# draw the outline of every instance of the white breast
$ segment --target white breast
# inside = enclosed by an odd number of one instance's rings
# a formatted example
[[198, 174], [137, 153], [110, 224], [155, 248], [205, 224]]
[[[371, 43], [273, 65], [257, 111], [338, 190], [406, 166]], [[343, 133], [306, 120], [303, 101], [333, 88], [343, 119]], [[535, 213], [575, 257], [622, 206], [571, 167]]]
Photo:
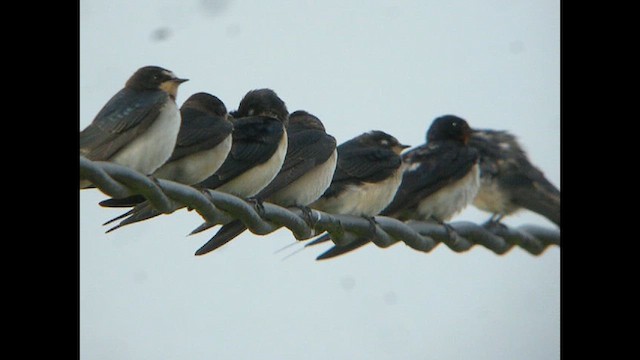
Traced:
[[346, 214], [360, 216], [372, 216], [376, 215], [388, 205], [392, 200], [401, 182], [405, 167], [403, 164], [395, 173], [394, 175], [383, 181], [376, 183], [368, 183], [358, 186], [348, 186], [338, 197], [322, 198], [311, 205], [311, 207], [328, 213], [337, 214]]
[[290, 184], [288, 186], [269, 197], [269, 201], [284, 206], [306, 206], [319, 198], [326, 190], [329, 186], [336, 168], [337, 156], [337, 152], [335, 149], [333, 153], [325, 163], [315, 167], [298, 179]]
[[209, 177], [218, 170], [226, 158], [230, 150], [232, 142], [232, 136], [230, 135], [214, 148], [189, 155], [178, 160], [166, 163], [156, 170], [153, 175], [159, 178], [170, 180], [181, 183], [190, 185], [198, 183]]
[[447, 221], [457, 213], [462, 210], [473, 201], [478, 191], [480, 182], [479, 177], [479, 166], [476, 164], [466, 176], [459, 180], [443, 188], [426, 198], [422, 200], [418, 206], [417, 211], [421, 219], [427, 219], [433, 216], [442, 221]]
[[266, 162], [252, 168], [221, 186], [214, 190], [230, 193], [240, 197], [249, 197], [256, 194], [270, 183], [275, 177], [281, 168], [287, 151], [288, 141], [286, 131], [284, 131], [279, 145], [274, 155]]
[[164, 107], [160, 110], [158, 118], [151, 124], [147, 130], [117, 152], [110, 160], [121, 165], [126, 166], [145, 174], [151, 174], [159, 167], [168, 160], [172, 153], [176, 143], [177, 137], [181, 122], [180, 114], [174, 101], [168, 101]]

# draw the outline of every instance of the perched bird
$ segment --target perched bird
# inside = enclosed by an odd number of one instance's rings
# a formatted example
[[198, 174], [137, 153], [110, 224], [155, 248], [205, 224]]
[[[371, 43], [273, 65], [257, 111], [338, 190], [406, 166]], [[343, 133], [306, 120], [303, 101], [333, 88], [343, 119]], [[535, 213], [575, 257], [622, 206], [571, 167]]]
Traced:
[[470, 139], [469, 145], [478, 150], [480, 157], [480, 189], [472, 204], [476, 207], [493, 214], [487, 223], [499, 223], [502, 218], [524, 208], [542, 215], [560, 227], [560, 191], [545, 177], [544, 173], [530, 162], [527, 155], [518, 142], [515, 136], [505, 131], [482, 129], [474, 129]]
[[[228, 118], [227, 110], [223, 102], [215, 96], [202, 92], [190, 96], [183, 104], [180, 109], [182, 121], [174, 150], [170, 158], [151, 175], [156, 178], [164, 179], [190, 185], [200, 182], [210, 176], [219, 169], [231, 149], [233, 125]], [[129, 197], [120, 199], [110, 199], [100, 202], [100, 206], [111, 207], [131, 207], [146, 200], [142, 195], [134, 195]]]
[[[403, 145], [394, 137], [382, 131], [374, 130], [360, 135], [338, 146], [337, 150], [338, 160], [335, 172], [330, 186], [319, 199], [312, 203], [309, 207], [331, 214], [342, 214], [358, 216], [362, 216], [373, 222], [373, 217], [386, 207], [393, 198], [401, 182], [404, 169], [400, 154], [409, 145]], [[329, 235], [323, 235], [321, 239], [329, 239]]]
[[231, 148], [233, 125], [229, 119], [226, 107], [220, 99], [207, 93], [199, 92], [191, 96], [185, 101], [180, 109], [183, 123], [178, 134], [178, 139], [171, 157], [159, 168], [154, 173], [155, 177], [166, 179], [189, 185], [195, 184], [209, 177], [218, 170], [226, 158]]
[[240, 102], [237, 111], [232, 112], [234, 129], [232, 137], [232, 147], [225, 161], [217, 172], [196, 185], [200, 187], [217, 190], [235, 195], [239, 197], [250, 197], [255, 195], [270, 183], [282, 167], [287, 150], [288, 143], [287, 130], [289, 114], [285, 104], [272, 89], [260, 89], [249, 91]]
[[[285, 207], [298, 207], [303, 208], [319, 198], [330, 185], [336, 166], [337, 158], [336, 141], [334, 137], [326, 133], [325, 128], [319, 119], [305, 111], [298, 110], [289, 115], [288, 136], [288, 147], [283, 166], [272, 182], [254, 197], [259, 201], [267, 201]], [[246, 226], [239, 220], [235, 220], [223, 226], [204, 246], [197, 251], [195, 255], [202, 255], [216, 249], [232, 240], [246, 230]]]
[[[100, 111], [89, 126], [80, 132], [80, 155], [95, 161], [108, 161], [129, 167], [144, 174], [150, 174], [163, 164], [170, 157], [176, 143], [181, 121], [180, 114], [176, 105], [177, 90], [179, 85], [188, 80], [179, 78], [171, 71], [155, 66], [147, 66], [139, 69], [128, 79], [124, 88], [114, 95]], [[80, 188], [91, 187], [90, 181], [80, 180]]]
[[[193, 186], [197, 188], [210, 189], [228, 193], [243, 198], [254, 196], [271, 182], [279, 171], [283, 164], [288, 145], [286, 128], [289, 115], [285, 104], [272, 89], [259, 89], [250, 91], [243, 97], [237, 110], [230, 113], [233, 117], [232, 147], [224, 162], [214, 174]], [[135, 207], [127, 213], [108, 222], [119, 219], [125, 216], [130, 216], [110, 231], [125, 225], [154, 217], [161, 214], [146, 201]]]
[[[427, 131], [426, 143], [402, 154], [403, 161], [407, 166], [400, 185], [392, 201], [381, 211], [380, 215], [392, 217], [402, 221], [413, 220], [431, 220], [443, 224], [473, 201], [479, 187], [478, 151], [468, 145], [471, 129], [466, 121], [454, 115], [445, 115], [435, 119]], [[335, 246], [319, 256], [318, 259], [325, 259], [337, 256], [360, 247], [370, 242], [369, 238], [362, 238], [342, 246]]]

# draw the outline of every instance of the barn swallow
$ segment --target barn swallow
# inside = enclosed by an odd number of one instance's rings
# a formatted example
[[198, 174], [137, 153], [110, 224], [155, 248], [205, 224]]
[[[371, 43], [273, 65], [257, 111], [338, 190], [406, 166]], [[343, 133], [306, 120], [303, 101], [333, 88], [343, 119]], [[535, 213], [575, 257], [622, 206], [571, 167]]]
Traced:
[[[287, 131], [288, 137], [288, 147], [283, 166], [271, 183], [256, 195], [255, 199], [259, 201], [267, 201], [285, 207], [305, 207], [319, 198], [330, 185], [336, 166], [337, 159], [336, 138], [326, 133], [325, 128], [319, 119], [306, 111], [298, 110], [290, 115]], [[241, 221], [235, 220], [223, 226], [204, 246], [197, 251], [195, 255], [202, 255], [214, 250], [227, 243], [245, 231], [246, 227]]]
[[515, 136], [505, 131], [482, 129], [473, 129], [469, 144], [480, 152], [480, 188], [474, 200], [473, 205], [482, 210], [493, 214], [488, 223], [498, 223], [504, 217], [524, 208], [542, 215], [560, 227], [560, 190], [548, 181], [542, 172], [530, 162], [528, 156], [518, 142]]
[[[189, 185], [200, 182], [215, 173], [220, 167], [231, 149], [233, 124], [228, 119], [227, 109], [222, 101], [217, 97], [204, 92], [200, 92], [190, 96], [183, 104], [180, 109], [182, 121], [174, 150], [170, 158], [151, 175], [155, 177]], [[134, 195], [123, 199], [110, 199], [100, 202], [100, 206], [111, 207], [131, 207], [146, 200], [142, 195]]]
[[231, 151], [218, 171], [198, 184], [199, 187], [211, 189], [232, 194], [244, 198], [254, 196], [271, 182], [282, 167], [288, 146], [287, 130], [289, 114], [285, 104], [272, 89], [259, 89], [249, 91], [241, 101], [237, 111], [233, 112], [234, 122], [234, 128]]
[[346, 214], [370, 218], [386, 207], [393, 198], [400, 184], [404, 168], [400, 154], [408, 145], [400, 144], [396, 138], [382, 131], [375, 130], [360, 135], [338, 146], [337, 150], [338, 158], [336, 169], [329, 187], [318, 200], [309, 205], [312, 208], [332, 214]]
[[[159, 167], [170, 157], [176, 143], [181, 120], [176, 101], [178, 86], [189, 79], [180, 79], [171, 71], [155, 66], [147, 66], [139, 69], [129, 78], [124, 87], [109, 100], [95, 117], [90, 125], [80, 132], [80, 155], [95, 161], [110, 161], [133, 169], [144, 174], [150, 174]], [[92, 185], [84, 179], [80, 184], [80, 188], [86, 188]]]
[[[271, 182], [279, 171], [283, 164], [288, 144], [286, 127], [288, 123], [289, 114], [285, 104], [272, 89], [259, 89], [249, 91], [242, 99], [237, 110], [230, 113], [233, 117], [232, 145], [228, 155], [222, 165], [214, 174], [193, 186], [197, 188], [210, 189], [228, 193], [243, 198], [254, 196]], [[145, 201], [126, 214], [131, 216], [124, 224], [145, 220], [160, 214]]]
[[[331, 185], [319, 200], [310, 205], [310, 207], [332, 214], [342, 214], [362, 216], [374, 223], [373, 216], [377, 214], [391, 202], [401, 182], [406, 167], [400, 155], [403, 150], [410, 146], [400, 144], [396, 138], [381, 131], [374, 131], [363, 134], [342, 144], [338, 148], [338, 163]], [[329, 234], [324, 234], [312, 241], [307, 246], [321, 243], [330, 240]]]
[[[404, 153], [402, 158], [407, 167], [395, 196], [388, 206], [381, 211], [380, 215], [392, 217], [402, 221], [413, 220], [433, 220], [442, 224], [473, 201], [479, 187], [479, 152], [468, 145], [471, 129], [466, 121], [452, 114], [435, 118], [427, 132], [426, 143]], [[367, 238], [362, 238], [343, 246], [335, 246], [319, 256], [319, 260], [334, 257], [360, 247], [371, 241]]]

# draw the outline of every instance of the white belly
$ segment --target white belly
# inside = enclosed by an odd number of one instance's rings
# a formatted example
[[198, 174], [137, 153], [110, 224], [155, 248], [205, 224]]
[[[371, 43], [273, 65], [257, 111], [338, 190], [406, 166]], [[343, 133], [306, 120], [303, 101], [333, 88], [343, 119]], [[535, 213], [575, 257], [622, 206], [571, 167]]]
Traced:
[[392, 200], [401, 182], [405, 166], [403, 164], [394, 175], [383, 181], [376, 183], [366, 183], [360, 186], [348, 186], [338, 197], [322, 198], [311, 205], [311, 207], [328, 213], [337, 214], [344, 214], [360, 216], [372, 216], [376, 215], [388, 205]]
[[230, 150], [232, 142], [232, 136], [230, 135], [222, 141], [222, 142], [212, 149], [207, 150], [186, 156], [178, 160], [166, 163], [156, 170], [153, 175], [159, 178], [165, 179], [189, 185], [198, 183], [206, 179], [218, 170], [226, 158]]
[[418, 214], [422, 220], [432, 217], [432, 216], [442, 221], [446, 221], [462, 210], [473, 201], [478, 191], [480, 182], [479, 177], [479, 168], [477, 163], [466, 176], [454, 183], [448, 185], [420, 202], [417, 209]]
[[481, 186], [473, 202], [474, 206], [484, 211], [494, 214], [502, 214], [507, 215], [516, 211], [518, 207], [512, 204], [508, 198], [504, 196], [504, 193], [500, 190], [496, 180], [485, 180], [481, 179]]
[[337, 156], [337, 151], [335, 150], [326, 162], [314, 168], [295, 181], [288, 185], [288, 186], [269, 197], [269, 201], [286, 207], [291, 206], [306, 206], [319, 198], [326, 190], [329, 186], [336, 168]]
[[138, 171], [144, 174], [151, 174], [171, 156], [176, 143], [177, 137], [181, 122], [181, 116], [174, 101], [168, 101], [163, 109], [161, 109], [159, 116], [149, 128], [115, 154], [110, 161], [123, 165]]
[[249, 197], [256, 194], [270, 183], [275, 177], [281, 168], [287, 151], [288, 141], [286, 131], [283, 131], [283, 137], [275, 153], [268, 161], [252, 168], [221, 186], [215, 189], [216, 190], [232, 194], [241, 197]]

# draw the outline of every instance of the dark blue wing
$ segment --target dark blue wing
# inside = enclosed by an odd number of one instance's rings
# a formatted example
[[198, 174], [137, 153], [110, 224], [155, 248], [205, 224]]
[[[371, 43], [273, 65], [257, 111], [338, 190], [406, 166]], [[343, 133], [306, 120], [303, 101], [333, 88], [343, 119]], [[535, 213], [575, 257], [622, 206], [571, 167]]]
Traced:
[[207, 114], [200, 110], [191, 108], [181, 110], [182, 121], [178, 136], [176, 145], [171, 157], [168, 161], [174, 161], [186, 156], [202, 151], [214, 148], [232, 133], [233, 127], [232, 123], [223, 117], [214, 115]]
[[282, 167], [278, 174], [268, 186], [255, 196], [264, 199], [277, 192], [296, 180], [315, 167], [327, 161], [336, 148], [336, 141], [334, 137], [325, 133], [324, 131], [313, 129], [291, 132], [288, 137], [288, 147], [286, 156]]
[[478, 152], [474, 149], [457, 143], [447, 142], [423, 145], [403, 154], [404, 161], [408, 163], [409, 167], [404, 173], [402, 182], [393, 200], [381, 213], [382, 215], [393, 216], [404, 210], [412, 210], [425, 198], [446, 186], [464, 177], [478, 161]]
[[341, 193], [346, 186], [353, 184], [359, 184], [364, 182], [373, 183], [383, 181], [393, 174], [401, 165], [401, 158], [391, 150], [372, 147], [362, 147], [354, 146], [344, 143], [338, 147], [338, 160], [335, 172], [330, 186], [323, 195], [323, 197], [331, 197]]
[[250, 169], [269, 160], [275, 152], [284, 133], [283, 123], [276, 119], [268, 117], [247, 117], [238, 119], [233, 122], [234, 129], [232, 135], [232, 147], [225, 161], [217, 172], [197, 185], [205, 188], [214, 189], [226, 183]]
[[125, 145], [132, 141], [137, 135], [143, 132], [154, 122], [168, 98], [168, 94], [163, 91], [136, 91], [124, 88], [111, 98], [96, 116], [91, 124], [80, 132], [80, 154], [92, 160], [107, 160]]
[[560, 226], [560, 191], [545, 177], [544, 173], [530, 162], [526, 153], [517, 141], [515, 136], [505, 131], [483, 129], [474, 131], [470, 139], [469, 146], [477, 149], [480, 155], [480, 162], [481, 176], [493, 179], [497, 183], [507, 199], [516, 205], [543, 215]]

